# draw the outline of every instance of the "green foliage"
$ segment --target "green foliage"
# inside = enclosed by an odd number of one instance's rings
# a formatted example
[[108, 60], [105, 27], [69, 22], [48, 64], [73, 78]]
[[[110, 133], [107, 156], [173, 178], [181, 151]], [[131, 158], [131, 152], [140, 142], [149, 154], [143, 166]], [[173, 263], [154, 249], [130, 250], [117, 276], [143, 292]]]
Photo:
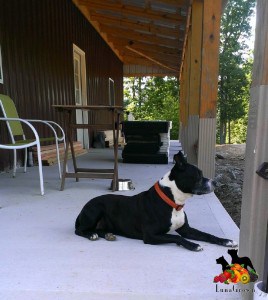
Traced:
[[133, 77], [124, 79], [124, 102], [126, 109], [134, 115], [135, 120], [163, 120], [172, 121], [171, 139], [178, 139], [179, 123], [179, 112], [178, 89], [178, 80], [173, 77], [167, 77], [163, 78], [157, 77], [138, 77], [140, 78]]
[[[255, 0], [229, 0], [222, 18], [220, 44], [220, 56], [219, 79], [218, 106], [218, 133], [217, 138], [219, 143], [225, 143], [227, 135], [229, 142], [233, 141], [231, 135], [239, 133], [235, 124], [240, 124], [239, 119], [244, 120], [248, 112], [249, 92], [251, 77], [252, 59], [249, 55], [248, 40], [251, 35], [250, 18], [254, 12]], [[242, 127], [237, 125], [240, 129], [244, 131], [240, 136], [245, 136], [246, 126]], [[237, 140], [241, 140], [239, 137]]]

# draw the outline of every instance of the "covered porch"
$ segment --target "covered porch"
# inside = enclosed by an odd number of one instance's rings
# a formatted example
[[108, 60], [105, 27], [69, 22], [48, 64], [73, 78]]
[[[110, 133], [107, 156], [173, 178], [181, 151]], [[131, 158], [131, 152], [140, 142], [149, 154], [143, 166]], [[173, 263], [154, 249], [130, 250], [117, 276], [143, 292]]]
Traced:
[[[64, 191], [59, 191], [60, 181], [57, 177], [57, 165], [48, 167], [44, 167], [45, 188], [46, 192], [44, 196], [40, 196], [37, 167], [28, 168], [28, 172], [24, 174], [22, 169], [18, 170], [17, 178], [13, 179], [11, 173], [0, 173], [0, 195], [1, 251], [0, 298], [6, 300], [43, 299], [50, 300], [61, 299], [68, 300], [83, 299], [204, 299], [240, 299], [239, 291], [221, 292], [222, 286], [213, 283], [213, 278], [221, 272], [221, 266], [216, 264], [216, 259], [223, 255], [228, 258], [227, 248], [200, 242], [204, 250], [200, 252], [192, 252], [172, 244], [156, 246], [146, 245], [141, 241], [118, 237], [116, 242], [108, 242], [101, 239], [95, 242], [74, 235], [74, 224], [76, 217], [86, 202], [93, 197], [109, 192], [110, 180], [94, 179], [96, 180], [82, 179], [78, 182], [73, 179], [67, 179]], [[185, 210], [192, 226], [210, 233], [239, 241], [239, 230], [213, 193], [205, 196], [195, 196], [186, 203]], [[147, 189], [173, 167], [172, 161], [166, 165], [138, 164], [123, 164], [119, 160], [119, 178], [131, 179], [135, 187], [134, 191], [115, 192], [126, 195], [133, 195]], [[78, 157], [78, 163], [87, 166], [91, 161], [91, 166], [106, 167], [113, 164], [112, 149], [92, 149], [89, 153]]]

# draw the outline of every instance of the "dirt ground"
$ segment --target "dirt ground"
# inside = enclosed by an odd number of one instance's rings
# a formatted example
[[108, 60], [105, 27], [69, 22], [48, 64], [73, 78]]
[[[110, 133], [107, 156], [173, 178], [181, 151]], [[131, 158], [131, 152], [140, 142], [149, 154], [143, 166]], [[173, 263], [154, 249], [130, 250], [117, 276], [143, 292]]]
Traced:
[[215, 179], [217, 182], [217, 187], [215, 193], [219, 199], [238, 227], [240, 226], [241, 208], [242, 195], [243, 181], [244, 167], [245, 161], [245, 144], [241, 144], [239, 145], [218, 145], [216, 148], [216, 174]]

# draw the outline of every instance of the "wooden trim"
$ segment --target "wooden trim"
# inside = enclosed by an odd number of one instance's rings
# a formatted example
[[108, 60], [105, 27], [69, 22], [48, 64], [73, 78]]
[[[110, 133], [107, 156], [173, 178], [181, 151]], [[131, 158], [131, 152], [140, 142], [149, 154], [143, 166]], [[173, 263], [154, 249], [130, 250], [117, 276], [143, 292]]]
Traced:
[[180, 71], [180, 75], [182, 72], [182, 70], [184, 62], [186, 47], [187, 42], [188, 38], [188, 34], [190, 29], [190, 23], [192, 11], [191, 5], [188, 9], [188, 15], [186, 25], [186, 32], [185, 34], [183, 48], [182, 59]]
[[219, 52], [220, 32], [221, 10], [221, 1], [204, 0], [203, 28], [202, 51], [201, 81], [200, 88], [201, 88], [200, 99], [200, 118], [216, 118], [217, 93], [218, 89]]
[[203, 5], [202, 1], [198, 0], [193, 2], [192, 9], [191, 24], [191, 46], [188, 51], [191, 51], [190, 65], [191, 64], [190, 80], [189, 113], [191, 115], [199, 115], [199, 104], [201, 88], [200, 85], [201, 76], [202, 52], [202, 32], [203, 10]]

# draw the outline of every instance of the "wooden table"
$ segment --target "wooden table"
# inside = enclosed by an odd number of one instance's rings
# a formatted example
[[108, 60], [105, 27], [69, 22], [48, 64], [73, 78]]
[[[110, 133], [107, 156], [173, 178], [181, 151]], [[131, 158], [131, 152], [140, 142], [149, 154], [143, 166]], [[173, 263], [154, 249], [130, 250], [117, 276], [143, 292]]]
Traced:
[[[107, 106], [85, 105], [52, 105], [57, 111], [65, 113], [66, 117], [64, 118], [65, 122], [66, 138], [66, 147], [64, 157], [63, 170], [60, 190], [63, 191], [65, 183], [65, 178], [76, 178], [76, 181], [79, 181], [79, 178], [89, 178], [112, 179], [112, 190], [114, 191], [118, 190], [118, 145], [119, 133], [120, 115], [123, 111], [122, 106]], [[114, 169], [97, 169], [81, 168], [77, 167], [77, 164], [73, 144], [72, 131], [75, 129], [89, 129], [91, 128], [95, 128], [99, 130], [109, 130], [107, 129], [113, 130], [114, 152]], [[74, 120], [74, 114], [76, 110], [93, 111], [105, 111], [109, 113], [111, 119], [109, 123], [105, 124], [77, 124]], [[69, 144], [71, 148], [72, 159], [74, 168], [74, 172], [68, 172], [66, 168], [67, 164]]]

